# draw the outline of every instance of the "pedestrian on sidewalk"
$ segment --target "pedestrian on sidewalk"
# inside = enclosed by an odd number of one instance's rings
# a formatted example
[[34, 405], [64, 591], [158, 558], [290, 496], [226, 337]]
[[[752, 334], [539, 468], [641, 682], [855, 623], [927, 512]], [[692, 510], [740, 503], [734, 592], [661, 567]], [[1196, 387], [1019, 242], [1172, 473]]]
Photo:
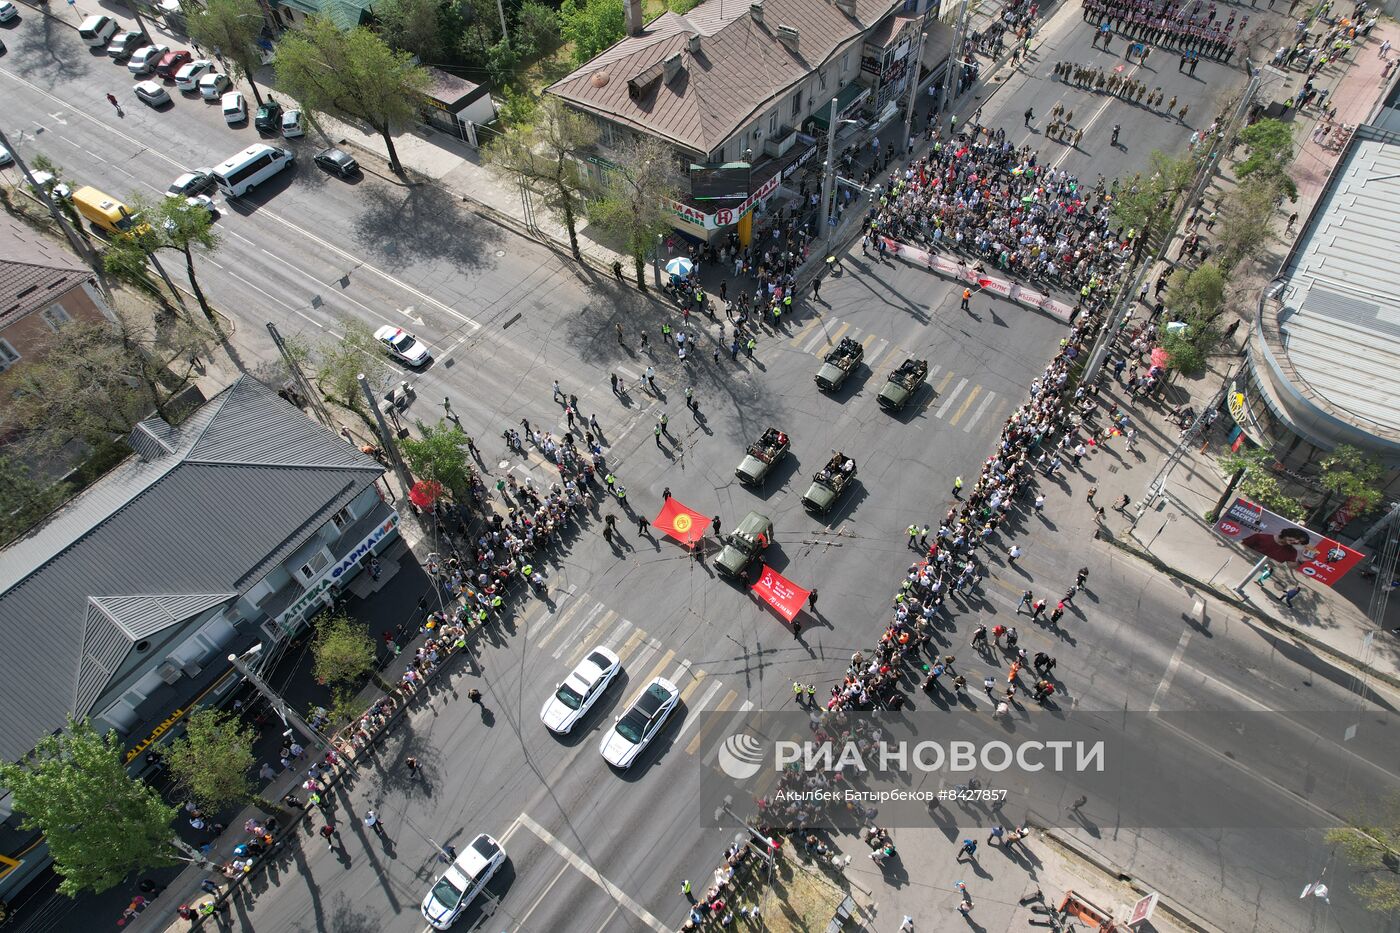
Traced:
[[1034, 508], [1038, 513], [1043, 511], [1045, 500], [1045, 496], [1038, 493], [1034, 501]]
[[623, 271], [621, 262], [615, 259], [612, 264], [612, 270], [618, 282], [623, 282]]
[[989, 836], [987, 840], [987, 845], [996, 844], [1000, 845], [1004, 834], [1004, 828], [998, 824], [991, 827]]
[[987, 643], [987, 627], [983, 624], [978, 624], [974, 630], [970, 644], [974, 649], [980, 650], [986, 647]]
[[366, 826], [372, 830], [378, 835], [383, 837], [385, 833], [381, 820], [376, 810], [370, 809], [366, 813], [363, 819]]
[[1033, 602], [1033, 594], [1031, 590], [1027, 589], [1023, 593], [1019, 602], [1016, 608], [1016, 614], [1019, 615], [1023, 607], [1030, 609]]
[[1292, 602], [1301, 592], [1301, 586], [1295, 585], [1284, 592], [1281, 597], [1282, 602], [1288, 607], [1292, 608]]
[[455, 860], [457, 856], [457, 851], [454, 844], [447, 843], [442, 846], [438, 856], [439, 861], [448, 864], [452, 864]]
[[955, 478], [952, 490], [952, 495], [956, 498], [960, 498], [962, 489], [964, 484], [962, 478], [959, 476]]
[[553, 381], [553, 400], [557, 402], [564, 400], [564, 394], [561, 389], [559, 381], [557, 379]]
[[1086, 581], [1089, 574], [1089, 570], [1086, 566], [1080, 568], [1077, 573], [1075, 586], [1074, 589], [1078, 591], [1084, 590]]
[[914, 925], [913, 918], [908, 915], [904, 915], [901, 925], [899, 929], [899, 933], [913, 933], [914, 929]]
[[972, 909], [974, 905], [966, 886], [963, 881], [957, 881], [955, 885], [961, 896], [961, 901], [956, 909], [965, 915]]
[[1078, 816], [1082, 808], [1087, 802], [1087, 796], [1081, 795], [1072, 802], [1067, 808], [1068, 813]]
[[976, 859], [975, 853], [978, 844], [973, 840], [969, 838], [965, 838], [960, 845], [955, 861], [962, 862], [964, 854], [968, 857], [968, 861], [975, 863]]
[[638, 535], [647, 534], [650, 526], [649, 522], [644, 516], [638, 515]]
[[1128, 494], [1124, 493], [1116, 502], [1114, 508], [1121, 513], [1125, 510], [1130, 501], [1130, 498]]
[[1049, 618], [1052, 625], [1057, 625], [1059, 621], [1063, 616], [1064, 612], [1064, 604], [1062, 600], [1051, 613]]
[[814, 588], [815, 589], [810, 590], [807, 602], [809, 610], [815, 613], [816, 611], [816, 606], [818, 595], [818, 590]]
[[336, 836], [337, 832], [333, 824], [328, 822], [320, 828], [319, 832], [321, 836], [327, 843], [330, 850], [334, 851], [335, 847], [334, 837]]
[[1023, 552], [1021, 548], [1017, 545], [1012, 545], [1008, 552], [1007, 562], [1009, 566], [1014, 565], [1015, 561], [1021, 557]]
[[693, 894], [692, 885], [690, 879], [684, 879], [681, 884], [681, 888], [680, 892], [691, 904], [695, 903], [695, 898]]
[[1044, 612], [1047, 604], [1045, 599], [1040, 599], [1033, 604], [1031, 614], [1033, 620], [1037, 620]]
[[1086, 502], [1092, 506], [1095, 506], [1094, 498], [1096, 495], [1098, 490], [1096, 485], [1091, 485], [1086, 493]]

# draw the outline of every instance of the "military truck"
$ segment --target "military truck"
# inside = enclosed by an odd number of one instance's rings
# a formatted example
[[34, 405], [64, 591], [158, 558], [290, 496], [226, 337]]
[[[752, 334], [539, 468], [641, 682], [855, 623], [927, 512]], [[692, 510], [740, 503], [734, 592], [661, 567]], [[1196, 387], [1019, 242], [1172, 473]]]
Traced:
[[878, 395], [878, 404], [889, 411], [896, 412], [902, 409], [926, 381], [928, 372], [928, 362], [924, 360], [915, 360], [911, 358], [904, 361], [899, 368], [892, 372]]
[[815, 381], [820, 389], [830, 392], [838, 390], [847, 378], [860, 364], [865, 350], [862, 344], [849, 337], [843, 337], [837, 345], [825, 356], [823, 365], [815, 376]]
[[733, 532], [721, 536], [722, 546], [715, 559], [715, 567], [723, 575], [734, 578], [745, 578], [747, 570], [772, 540], [772, 519], [755, 511], [750, 511]]
[[812, 512], [823, 514], [829, 511], [854, 478], [857, 471], [855, 462], [843, 453], [837, 451], [823, 469], [816, 473], [810, 486], [801, 499], [805, 508]]
[[751, 445], [735, 472], [737, 478], [746, 485], [761, 485], [773, 468], [787, 455], [790, 445], [788, 436], [777, 428], [769, 427], [757, 442]]

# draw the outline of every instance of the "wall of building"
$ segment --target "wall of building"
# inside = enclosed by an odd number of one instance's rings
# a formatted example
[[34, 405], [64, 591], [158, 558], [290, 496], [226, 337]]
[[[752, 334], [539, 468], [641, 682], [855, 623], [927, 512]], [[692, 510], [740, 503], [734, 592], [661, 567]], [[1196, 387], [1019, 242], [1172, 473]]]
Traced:
[[112, 314], [95, 288], [85, 285], [72, 290], [42, 310], [24, 316], [8, 324], [0, 332], [0, 370], [41, 359], [45, 356], [45, 346], [58, 328], [70, 320], [88, 323], [99, 323], [112, 320]]

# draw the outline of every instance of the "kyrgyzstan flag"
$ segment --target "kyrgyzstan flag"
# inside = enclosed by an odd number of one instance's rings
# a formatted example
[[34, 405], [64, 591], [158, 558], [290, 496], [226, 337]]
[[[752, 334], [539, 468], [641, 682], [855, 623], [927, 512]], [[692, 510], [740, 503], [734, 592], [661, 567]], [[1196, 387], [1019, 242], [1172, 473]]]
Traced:
[[654, 519], [652, 525], [689, 547], [693, 547], [702, 537], [711, 523], [710, 519], [680, 503], [674, 496], [666, 500], [659, 515]]
[[765, 564], [758, 580], [751, 588], [755, 593], [777, 611], [789, 623], [801, 609], [809, 596], [810, 591], [799, 587]]

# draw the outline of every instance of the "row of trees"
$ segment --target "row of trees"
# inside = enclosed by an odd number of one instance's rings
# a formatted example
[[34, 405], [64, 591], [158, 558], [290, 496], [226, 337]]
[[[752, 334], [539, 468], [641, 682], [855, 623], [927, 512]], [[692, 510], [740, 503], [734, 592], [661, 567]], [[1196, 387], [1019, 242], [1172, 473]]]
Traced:
[[[83, 891], [101, 892], [122, 882], [134, 872], [198, 859], [197, 852], [179, 840], [172, 827], [178, 812], [150, 784], [131, 776], [124, 761], [124, 744], [115, 732], [98, 733], [88, 720], [69, 720], [67, 728], [42, 738], [30, 756], [18, 763], [0, 763], [0, 784], [12, 792], [15, 810], [22, 815], [24, 828], [43, 832], [61, 880], [59, 891], [71, 897]], [[228, 712], [211, 708], [190, 713], [183, 735], [164, 749], [162, 757], [178, 790], [210, 814], [252, 802], [273, 810], [276, 804], [258, 798], [254, 791], [256, 734], [246, 723]], [[335, 690], [336, 701], [330, 712], [333, 731], [348, 722], [365, 709], [354, 697], [374, 667], [376, 647], [365, 626], [340, 613], [318, 618], [312, 644], [314, 676]]]
[[1287, 490], [1280, 479], [1279, 464], [1273, 452], [1264, 448], [1243, 448], [1220, 457], [1221, 467], [1231, 478], [1208, 518], [1214, 520], [1237, 493], [1295, 522], [1321, 524], [1338, 504], [1349, 503], [1354, 514], [1364, 514], [1381, 503], [1387, 470], [1378, 459], [1350, 445], [1343, 444], [1336, 447], [1320, 460], [1317, 481], [1326, 494], [1309, 512], [1298, 497]]

